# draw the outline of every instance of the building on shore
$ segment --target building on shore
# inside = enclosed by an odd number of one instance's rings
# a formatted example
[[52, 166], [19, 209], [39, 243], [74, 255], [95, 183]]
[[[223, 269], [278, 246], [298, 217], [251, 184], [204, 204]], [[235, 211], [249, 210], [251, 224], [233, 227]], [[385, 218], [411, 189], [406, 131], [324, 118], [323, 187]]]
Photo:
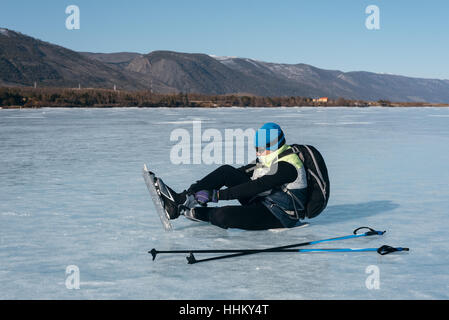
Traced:
[[323, 103], [327, 103], [329, 102], [329, 98], [327, 97], [322, 97], [320, 98], [315, 98], [314, 97], [313, 102]]

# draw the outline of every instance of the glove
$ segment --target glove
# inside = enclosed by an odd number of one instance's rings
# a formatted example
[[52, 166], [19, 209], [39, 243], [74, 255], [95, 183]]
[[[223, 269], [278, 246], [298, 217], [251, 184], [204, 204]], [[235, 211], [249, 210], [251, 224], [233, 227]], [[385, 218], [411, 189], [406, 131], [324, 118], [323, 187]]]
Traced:
[[217, 203], [218, 201], [218, 190], [203, 190], [196, 192], [194, 195], [195, 200], [201, 205], [206, 205], [208, 202], [212, 202]]

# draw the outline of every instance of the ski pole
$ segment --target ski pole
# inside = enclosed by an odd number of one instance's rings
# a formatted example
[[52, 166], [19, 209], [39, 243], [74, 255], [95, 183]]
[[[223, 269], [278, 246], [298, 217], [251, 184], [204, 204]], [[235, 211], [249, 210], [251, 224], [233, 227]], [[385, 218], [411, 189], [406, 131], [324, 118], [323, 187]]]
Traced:
[[[270, 250], [265, 252], [270, 253], [285, 253], [289, 252], [302, 253], [336, 252], [340, 253], [343, 252], [376, 252], [381, 255], [385, 255], [394, 252], [409, 251], [409, 248], [399, 247], [393, 247], [386, 245], [384, 245], [378, 248], [330, 248], [298, 249], [290, 249]], [[216, 260], [223, 257], [217, 257], [198, 260], [194, 257], [193, 253], [190, 253], [190, 255], [187, 259], [189, 264], [193, 264], [207, 261]]]
[[[159, 251], [154, 248], [147, 252], [152, 255], [154, 261], [157, 255], [157, 254], [186, 253], [190, 254], [197, 253], [234, 253], [238, 255], [237, 256], [275, 250], [279, 250], [322, 243], [323, 242], [335, 241], [374, 235], [382, 235], [387, 231], [377, 231], [369, 227], [361, 227], [354, 230], [353, 234], [345, 236], [326, 239], [307, 242], [301, 243], [278, 247], [269, 248], [265, 249], [253, 249], [217, 250], [181, 250]], [[368, 229], [369, 231], [362, 233], [356, 233], [359, 231], [364, 229]], [[219, 259], [222, 259], [236, 255], [230, 255], [228, 256], [223, 256]]]
[[153, 248], [152, 250], [148, 251], [152, 256], [152, 257], [154, 261], [156, 257], [158, 254], [171, 254], [186, 253], [188, 254], [193, 253], [232, 253], [249, 252], [253, 253], [254, 252], [260, 251], [262, 249], [219, 249], [191, 250], [168, 250], [170, 251], [157, 250]]
[[386, 245], [384, 245], [378, 248], [327, 248], [319, 249], [321, 248], [307, 249], [288, 249], [288, 251], [293, 252], [313, 253], [314, 252], [376, 252], [380, 254], [381, 255], [385, 255], [394, 252], [405, 251], [409, 251], [409, 248], [397, 247], [393, 247]]
[[[369, 236], [378, 235], [382, 235], [387, 231], [377, 231], [369, 227], [361, 227], [354, 230], [353, 234], [345, 236], [326, 239], [307, 242], [271, 248], [258, 250], [254, 250], [247, 252], [240, 252], [232, 254], [214, 257], [200, 260], [196, 260], [193, 254], [193, 252], [186, 258], [189, 264], [193, 264], [199, 262], [207, 261], [224, 259], [253, 254], [257, 253], [274, 251], [272, 250], [286, 249], [298, 247], [312, 245], [325, 242], [336, 241]], [[368, 229], [369, 231], [359, 234], [357, 232], [364, 229]]]
[[[153, 261], [158, 254], [174, 254], [185, 253], [189, 254], [196, 253], [258, 253], [262, 251], [273, 252], [297, 252], [299, 249], [279, 249], [273, 248], [275, 249], [216, 249], [194, 250], [172, 250], [166, 251], [153, 249], [147, 252], [152, 255]], [[339, 249], [331, 249], [333, 252]], [[309, 250], [314, 250], [313, 248]]]

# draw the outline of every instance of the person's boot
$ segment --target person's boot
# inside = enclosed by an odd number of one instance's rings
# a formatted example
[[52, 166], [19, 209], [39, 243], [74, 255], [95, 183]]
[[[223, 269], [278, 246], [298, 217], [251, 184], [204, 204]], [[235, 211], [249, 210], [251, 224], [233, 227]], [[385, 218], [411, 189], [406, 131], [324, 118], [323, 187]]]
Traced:
[[190, 209], [183, 212], [183, 214], [187, 219], [198, 222], [209, 222], [209, 217], [208, 213], [210, 209], [211, 208], [203, 207], [195, 207]]
[[178, 218], [182, 210], [185, 203], [187, 202], [188, 198], [187, 199], [188, 192], [184, 191], [178, 194], [169, 187], [159, 178], [157, 178], [157, 182], [158, 188], [160, 192], [160, 197], [163, 203], [164, 209], [170, 218], [170, 219], [174, 219]]

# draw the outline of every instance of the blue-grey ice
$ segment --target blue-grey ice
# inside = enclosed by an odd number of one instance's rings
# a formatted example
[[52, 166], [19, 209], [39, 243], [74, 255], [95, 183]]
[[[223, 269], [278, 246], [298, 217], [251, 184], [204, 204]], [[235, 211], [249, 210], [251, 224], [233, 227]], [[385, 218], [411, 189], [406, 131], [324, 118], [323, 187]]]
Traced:
[[[0, 110], [0, 299], [381, 299], [449, 299], [449, 108], [374, 108], [312, 108], [126, 109], [64, 109]], [[331, 195], [328, 208], [306, 228], [277, 231], [255, 231], [226, 230], [181, 218], [173, 221], [174, 232], [164, 232], [140, 173], [145, 162], [175, 190], [182, 190], [219, 165], [176, 165], [170, 162], [170, 150], [177, 142], [169, 140], [173, 129], [181, 128], [191, 131], [193, 120], [201, 120], [203, 129], [213, 128], [223, 132], [228, 128], [256, 129], [265, 122], [272, 121], [281, 124], [289, 143], [311, 144], [318, 148], [326, 159], [331, 181]], [[321, 248], [346, 247], [377, 247], [384, 244], [410, 247], [410, 252], [381, 256], [374, 253], [267, 253], [188, 266], [184, 255], [161, 255], [153, 262], [147, 250], [263, 248], [345, 235], [360, 226], [370, 226], [387, 232], [384, 236], [354, 239], [320, 245]], [[79, 268], [80, 289], [68, 289], [66, 268], [73, 265]], [[372, 270], [378, 270], [379, 289], [368, 285]]]

